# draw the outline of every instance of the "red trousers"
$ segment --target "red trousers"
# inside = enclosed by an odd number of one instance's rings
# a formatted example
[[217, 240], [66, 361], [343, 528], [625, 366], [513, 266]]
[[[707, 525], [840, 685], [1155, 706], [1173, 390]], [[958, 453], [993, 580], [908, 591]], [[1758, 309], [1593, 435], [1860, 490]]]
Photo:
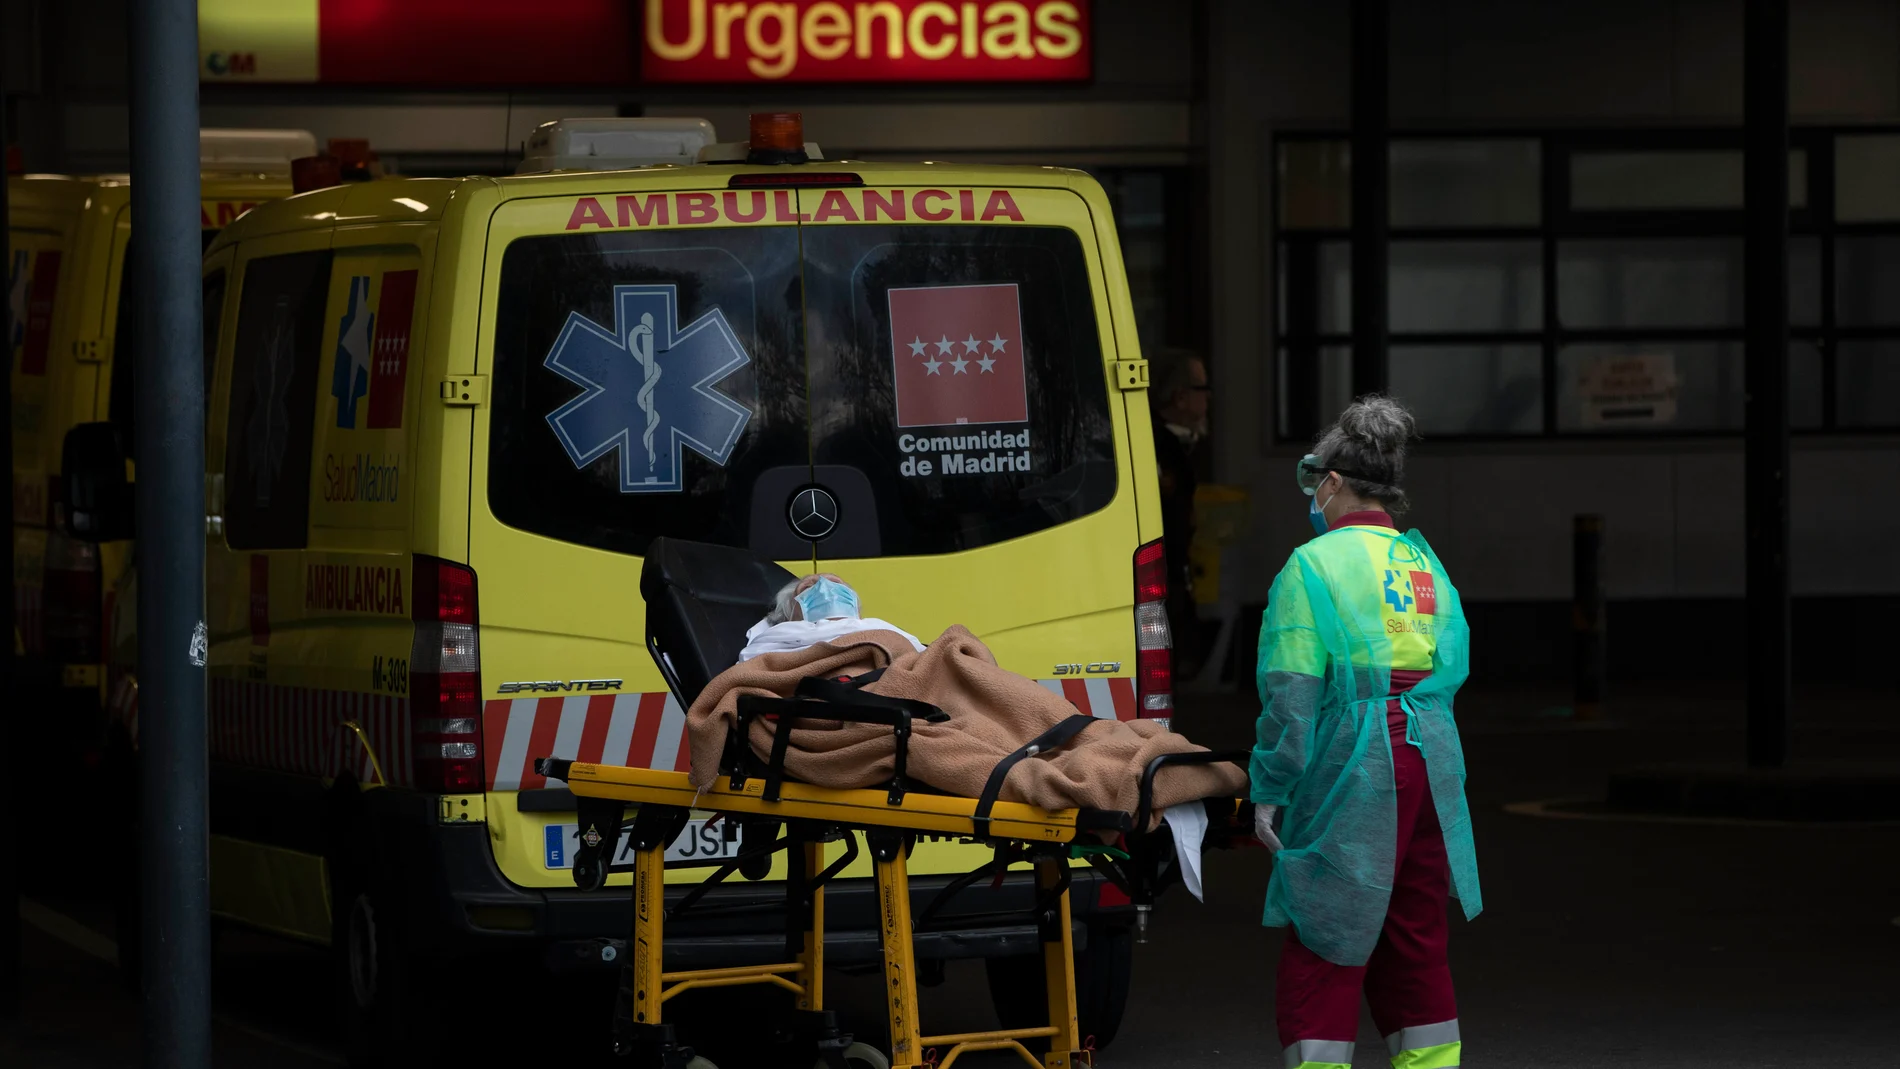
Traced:
[[1397, 802], [1396, 870], [1389, 907], [1375, 951], [1364, 966], [1342, 966], [1323, 959], [1301, 944], [1295, 931], [1288, 932], [1277, 971], [1277, 1025], [1282, 1047], [1315, 1040], [1351, 1043], [1358, 1035], [1362, 989], [1380, 1034], [1388, 1037], [1409, 1028], [1455, 1021], [1457, 1010], [1447, 959], [1449, 876], [1447, 856], [1420, 750], [1405, 742], [1402, 714], [1392, 726], [1392, 749]]

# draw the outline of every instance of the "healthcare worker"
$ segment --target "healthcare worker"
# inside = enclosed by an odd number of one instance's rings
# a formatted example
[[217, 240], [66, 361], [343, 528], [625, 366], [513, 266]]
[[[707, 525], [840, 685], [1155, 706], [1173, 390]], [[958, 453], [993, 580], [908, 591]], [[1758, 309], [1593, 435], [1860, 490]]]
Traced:
[[1256, 680], [1263, 705], [1250, 767], [1256, 834], [1275, 854], [1263, 921], [1270, 926], [1290, 926], [1277, 972], [1277, 1023], [1287, 1069], [1343, 1069], [1352, 1063], [1363, 992], [1396, 1069], [1449, 1069], [1460, 1064], [1461, 1042], [1447, 955], [1447, 896], [1458, 898], [1468, 920], [1482, 909], [1452, 697], [1467, 675], [1468, 632], [1457, 592], [1422, 535], [1396, 530], [1393, 517], [1406, 509], [1403, 463], [1416, 425], [1409, 411], [1392, 399], [1371, 394], [1348, 407], [1296, 468], [1316, 536], [1295, 551], [1272, 585], [1260, 641]]

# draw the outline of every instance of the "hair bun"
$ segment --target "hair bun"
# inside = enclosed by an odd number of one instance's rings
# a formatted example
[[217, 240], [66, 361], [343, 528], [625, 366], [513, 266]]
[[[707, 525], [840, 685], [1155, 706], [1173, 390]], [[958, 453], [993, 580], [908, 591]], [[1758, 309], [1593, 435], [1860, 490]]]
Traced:
[[1313, 451], [1329, 466], [1353, 474], [1346, 476], [1346, 483], [1359, 495], [1379, 500], [1394, 516], [1403, 513], [1410, 506], [1403, 489], [1406, 452], [1410, 440], [1416, 437], [1416, 419], [1400, 402], [1382, 394], [1368, 394], [1349, 405], [1329, 429], [1320, 436]]
[[1408, 442], [1416, 436], [1416, 419], [1403, 405], [1389, 397], [1378, 394], [1369, 394], [1349, 405], [1340, 415], [1337, 424], [1339, 431], [1350, 438], [1363, 442], [1383, 454], [1401, 453]]

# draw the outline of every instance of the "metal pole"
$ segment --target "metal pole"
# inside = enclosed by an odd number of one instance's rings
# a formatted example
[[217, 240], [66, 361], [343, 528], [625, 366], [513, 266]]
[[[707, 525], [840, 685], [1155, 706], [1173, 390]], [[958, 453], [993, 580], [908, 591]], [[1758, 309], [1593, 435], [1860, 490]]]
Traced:
[[138, 330], [142, 343], [136, 402], [136, 543], [139, 561], [138, 628], [140, 788], [145, 1066], [149, 1069], [204, 1069], [210, 1065], [210, 994], [204, 590], [204, 404], [201, 335], [200, 165], [198, 147], [197, 6], [194, 0], [133, 0], [130, 27], [130, 118], [134, 273], [140, 299]]
[[1573, 518], [1573, 561], [1574, 715], [1578, 720], [1595, 720], [1600, 718], [1607, 688], [1606, 599], [1602, 568], [1603, 518], [1599, 515], [1578, 515]]
[[1748, 691], [1747, 758], [1751, 768], [1779, 768], [1786, 762], [1790, 697], [1790, 597], [1788, 552], [1790, 520], [1787, 474], [1790, 456], [1788, 378], [1788, 8], [1786, 0], [1747, 0], [1745, 30], [1745, 296], [1746, 318], [1745, 497]]
[[[0, 509], [9, 546], [9, 565], [0, 572], [0, 621], [4, 621], [4, 651], [0, 651], [0, 695], [6, 695], [8, 715], [0, 721], [0, 768], [19, 769], [26, 756], [18, 752], [21, 722], [14, 658], [15, 613], [13, 565], [16, 537], [13, 490], [12, 391], [14, 355], [11, 302], [0, 302], [0, 333], [10, 360], [7, 374], [0, 378], [0, 411], [7, 413], [7, 433], [0, 435], [0, 467], [9, 473], [10, 489]], [[5, 821], [0, 836], [0, 892], [0, 1002], [0, 1018], [13, 1019], [18, 1015], [21, 993], [21, 963], [22, 943], [19, 901], [17, 834], [14, 821]], [[5, 155], [10, 130], [5, 59], [10, 49], [5, 19], [0, 17], [0, 157]], [[10, 220], [9, 175], [0, 174], [0, 217]], [[17, 776], [7, 775], [4, 800], [12, 801]], [[12, 271], [11, 241], [6, 247], [7, 270]], [[17, 806], [7, 805], [7, 812], [20, 813]]]
[[1352, 391], [1355, 396], [1384, 391], [1387, 383], [1388, 255], [1388, 108], [1389, 24], [1387, 0], [1355, 0], [1352, 7], [1351, 172], [1352, 251], [1351, 284], [1352, 330]]

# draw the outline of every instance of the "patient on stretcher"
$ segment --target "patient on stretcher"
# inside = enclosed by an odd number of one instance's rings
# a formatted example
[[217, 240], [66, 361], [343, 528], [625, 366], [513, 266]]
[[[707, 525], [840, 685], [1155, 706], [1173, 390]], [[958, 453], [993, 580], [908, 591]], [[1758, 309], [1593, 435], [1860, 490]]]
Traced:
[[[765, 653], [802, 650], [823, 642], [861, 631], [884, 630], [903, 636], [919, 652], [925, 647], [915, 637], [892, 624], [877, 618], [861, 618], [858, 594], [835, 575], [820, 572], [788, 583], [777, 592], [772, 610], [746, 632], [747, 645], [739, 653], [739, 661], [746, 661]], [[807, 602], [813, 607], [811, 612], [804, 611]]]
[[[1079, 713], [1058, 691], [1000, 667], [987, 647], [964, 627], [952, 625], [927, 646], [887, 621], [861, 617], [857, 595], [839, 577], [827, 574], [804, 577], [782, 588], [771, 612], [750, 629], [740, 661], [713, 678], [688, 709], [692, 783], [701, 788], [713, 783], [741, 695], [792, 697], [805, 677], [854, 678], [879, 669], [882, 673], [862, 688], [865, 693], [927, 702], [950, 715], [944, 723], [914, 722], [908, 749], [908, 778], [939, 792], [977, 798], [1000, 761]], [[1054, 809], [1077, 807], [1135, 813], [1143, 770], [1159, 755], [1203, 750], [1156, 720], [1103, 718], [1087, 721], [1072, 738], [1015, 764], [1001, 784], [1000, 799]], [[794, 726], [784, 767], [790, 777], [829, 788], [869, 788], [887, 783], [894, 774], [896, 745], [889, 727], [813, 719]], [[1183, 802], [1244, 793], [1246, 772], [1231, 764], [1164, 767], [1154, 781], [1153, 813]], [[747, 741], [756, 755], [768, 757], [778, 723], [761, 717], [750, 722]]]

